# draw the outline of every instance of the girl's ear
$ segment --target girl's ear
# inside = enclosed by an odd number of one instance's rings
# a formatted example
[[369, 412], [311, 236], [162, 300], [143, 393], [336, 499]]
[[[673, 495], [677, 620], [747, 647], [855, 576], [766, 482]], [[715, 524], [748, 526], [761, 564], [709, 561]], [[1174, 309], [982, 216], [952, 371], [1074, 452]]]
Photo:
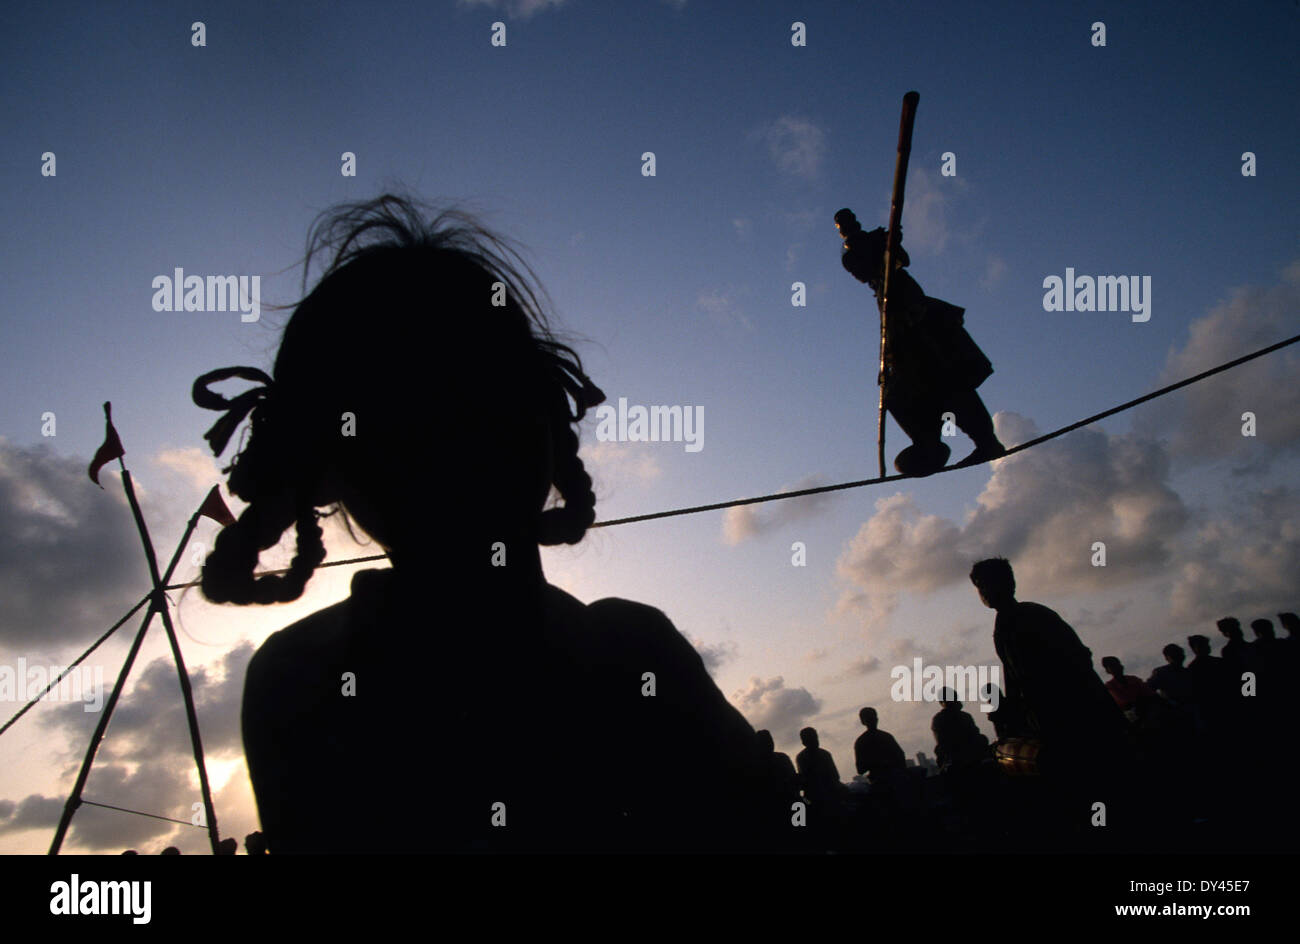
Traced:
[[315, 484], [305, 490], [312, 505], [318, 508], [334, 504], [342, 499], [341, 483], [345, 480], [337, 458], [331, 457], [320, 471]]
[[353, 523], [367, 536], [389, 552], [395, 546], [395, 532], [391, 522], [387, 520], [383, 507], [368, 494], [344, 485], [338, 489], [330, 503], [340, 502]]

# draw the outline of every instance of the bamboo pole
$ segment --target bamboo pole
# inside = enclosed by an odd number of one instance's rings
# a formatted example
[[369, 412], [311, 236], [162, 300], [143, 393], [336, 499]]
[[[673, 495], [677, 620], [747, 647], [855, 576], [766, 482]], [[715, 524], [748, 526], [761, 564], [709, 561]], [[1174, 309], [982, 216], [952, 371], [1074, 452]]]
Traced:
[[[124, 488], [142, 540], [156, 597], [154, 607], [163, 623], [178, 672], [198, 774], [213, 855], [218, 854], [218, 836], [216, 819], [207, 776], [202, 745], [190, 682], [167, 605], [164, 588], [171, 575], [170, 570], [165, 578], [160, 576], [153, 546], [135, 495], [130, 475], [119, 457]], [[190, 520], [185, 537], [186, 542], [198, 518], [197, 512]], [[179, 547], [172, 565], [179, 559], [180, 551]]]
[[98, 749], [154, 614], [158, 613], [162, 618], [177, 665], [198, 769], [212, 851], [216, 855], [218, 840], [216, 822], [203, 758], [191, 688], [168, 612], [165, 589], [198, 522], [201, 513], [197, 510], [191, 517], [164, 574], [159, 574], [154, 549], [134, 492], [129, 473], [119, 455], [118, 459], [124, 487], [132, 513], [141, 536], [153, 586], [149, 598], [150, 604], [93, 734], [76, 781], [64, 808], [49, 851], [50, 856], [58, 854], [74, 813], [82, 803], [81, 795]]
[[[134, 640], [109, 698], [106, 702], [79, 772], [77, 780], [66, 804], [49, 851], [49, 855], [57, 855], [74, 813], [81, 803], [81, 794], [99, 746], [143, 641], [150, 622], [159, 604], [165, 605], [165, 598], [156, 591], [148, 597], [150, 605]], [[170, 578], [197, 523], [198, 516], [197, 512], [190, 520], [166, 572], [166, 578]]]
[[880, 304], [880, 316], [881, 330], [878, 415], [878, 460], [880, 477], [885, 477], [885, 392], [886, 354], [888, 342], [888, 308], [890, 277], [893, 267], [893, 260], [898, 244], [898, 237], [904, 202], [906, 177], [910, 155], [913, 126], [920, 93], [910, 90], [904, 97], [901, 117], [886, 247]]

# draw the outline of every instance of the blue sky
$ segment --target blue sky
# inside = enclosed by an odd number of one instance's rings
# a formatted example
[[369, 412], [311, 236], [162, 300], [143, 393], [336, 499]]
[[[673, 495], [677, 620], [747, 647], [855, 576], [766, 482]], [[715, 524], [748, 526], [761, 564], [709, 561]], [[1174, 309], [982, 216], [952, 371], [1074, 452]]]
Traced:
[[[1300, 9], [1276, 0], [1227, 14], [1216, 4], [937, 3], [445, 2], [350, 5], [218, 3], [196, 13], [165, 4], [33, 4], [15, 9], [0, 43], [0, 189], [11, 217], [0, 238], [4, 277], [0, 413], [7, 522], [20, 538], [4, 559], [6, 588], [32, 585], [34, 567], [87, 589], [24, 604], [0, 629], [0, 657], [67, 661], [143, 593], [147, 581], [110, 472], [105, 494], [74, 478], [102, 439], [101, 402], [109, 398], [163, 558], [217, 472], [200, 439], [213, 418], [188, 400], [194, 376], [233, 363], [270, 367], [283, 312], [244, 325], [236, 312], [154, 312], [152, 278], [182, 266], [187, 273], [260, 275], [263, 306], [297, 300], [306, 227], [320, 209], [396, 186], [468, 207], [521, 246], [610, 401], [704, 407], [704, 448], [583, 440], [603, 519], [875, 475], [877, 316], [870, 292], [840, 269], [833, 212], [849, 205], [868, 226], [885, 222], [902, 94], [920, 91], [903, 237], [924, 290], [966, 308], [967, 327], [997, 368], [981, 391], [1008, 445], [1057, 427], [1298, 331], [1296, 58]], [[579, 547], [544, 552], [548, 576], [584, 601], [615, 595], [657, 605], [706, 652], [721, 690], [788, 749], [797, 726], [814, 723], [848, 777], [857, 707], [873, 702], [909, 753], [931, 749], [928, 705], [890, 703], [888, 669], [913, 658], [988, 663], [992, 620], [958, 570], [979, 555], [1006, 553], [1021, 574], [1022, 596], [1059, 608], [1097, 655], [1116, 653], [1145, 676], [1163, 646], [1238, 608], [1243, 619], [1297, 607], [1295, 354], [1289, 352], [998, 464], [917, 482], [593, 532]], [[0, 740], [1, 851], [43, 850], [50, 799], [63, 796], [92, 721], [45, 705]], [[241, 647], [347, 593], [346, 573], [319, 576], [302, 602], [255, 613], [209, 606], [192, 592], [180, 603], [192, 664], [208, 669], [213, 721], [238, 702]], [[1044, 277], [1077, 273], [1151, 277], [1151, 321], [1137, 324], [1124, 312], [1044, 312]], [[126, 748], [107, 760], [102, 788], [186, 810], [183, 741], [168, 774], [153, 773]], [[85, 810], [84, 845], [196, 843], [202, 834], [123, 833], [119, 815]], [[234, 733], [213, 747], [235, 830], [254, 824]], [[54, 526], [55, 504], [105, 517], [97, 527]], [[1113, 561], [1103, 570], [1087, 563], [1092, 541], [1110, 541]], [[105, 648], [101, 665], [112, 680], [126, 641]], [[153, 736], [144, 718], [120, 733], [124, 745]], [[1242, 412], [1257, 414], [1258, 436], [1240, 435]], [[342, 152], [356, 153], [356, 177], [339, 175]], [[808, 546], [807, 567], [790, 566], [794, 541]], [[807, 307], [790, 305], [794, 281], [807, 285]], [[205, 22], [207, 46], [191, 46], [193, 20]], [[331, 557], [365, 554], [332, 537]], [[506, 23], [506, 46], [490, 45], [494, 21]], [[791, 45], [793, 22], [806, 24], [807, 46]], [[1241, 175], [1244, 151], [1256, 154], [1256, 177]], [[41, 175], [43, 153], [56, 154], [57, 176]], [[956, 176], [939, 173], [944, 152], [956, 154]], [[640, 173], [645, 151], [655, 152], [656, 176]], [[44, 413], [57, 415], [57, 435], [42, 436]], [[1106, 46], [1092, 45], [1093, 22], [1105, 23]], [[162, 683], [139, 697], [174, 698]], [[905, 438], [890, 424], [890, 456]]]

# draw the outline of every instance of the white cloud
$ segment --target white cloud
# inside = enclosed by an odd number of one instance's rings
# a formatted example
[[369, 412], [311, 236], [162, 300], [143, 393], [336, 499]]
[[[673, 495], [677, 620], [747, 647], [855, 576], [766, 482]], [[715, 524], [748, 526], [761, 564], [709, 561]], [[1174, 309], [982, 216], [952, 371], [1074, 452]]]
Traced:
[[[824, 493], [789, 499], [778, 500], [774, 502], [735, 506], [726, 509], [722, 518], [723, 540], [730, 545], [735, 545], [793, 522], [807, 518], [817, 513], [826, 505], [830, 496]], [[823, 485], [820, 477], [812, 476], [780, 489], [780, 492], [798, 491]]]
[[783, 115], [751, 134], [751, 140], [757, 140], [765, 144], [769, 155], [781, 171], [809, 180], [817, 179], [826, 151], [826, 132], [811, 120], [800, 116]]
[[215, 460], [209, 452], [195, 447], [163, 449], [153, 457], [153, 461], [183, 477], [192, 487], [195, 492], [204, 495], [211, 486], [224, 479]]
[[580, 455], [595, 483], [598, 500], [606, 499], [629, 485], [637, 487], [653, 482], [660, 478], [663, 472], [655, 451], [639, 443], [625, 443], [610, 441], [583, 442]]
[[781, 218], [790, 230], [796, 235], [804, 235], [826, 229], [828, 221], [834, 215], [806, 208], [781, 213]]
[[922, 643], [910, 638], [892, 639], [885, 645], [881, 647], [885, 653], [884, 661], [889, 669], [901, 665], [910, 667], [916, 658], [921, 658], [923, 664], [941, 666], [971, 664], [973, 656], [983, 642], [987, 642], [987, 648], [992, 649], [991, 641], [993, 618], [993, 612], [989, 611], [988, 625], [981, 630], [980, 626], [967, 627], [956, 632], [948, 633], [934, 643]]
[[[936, 183], [935, 175], [923, 168], [917, 167], [909, 171], [902, 224], [904, 245], [914, 254], [917, 249], [938, 254], [943, 251], [952, 234], [948, 218], [952, 190], [966, 189], [964, 182], [949, 177], [944, 184]], [[889, 206], [887, 196], [884, 206]]]
[[456, 0], [460, 5], [468, 7], [485, 7], [493, 11], [504, 10], [509, 16], [525, 19], [550, 8], [560, 8], [567, 0]]
[[[976, 509], [963, 524], [921, 510], [910, 495], [900, 493], [877, 500], [875, 515], [862, 525], [837, 563], [837, 572], [848, 584], [840, 606], [859, 609], [871, 627], [889, 618], [902, 592], [925, 594], [966, 581], [973, 561], [990, 556], [1006, 556], [1015, 567], [1019, 584], [1040, 593], [1057, 594], [1104, 588], [1164, 573], [1172, 560], [1175, 543], [1188, 515], [1183, 503], [1167, 483], [1168, 459], [1158, 443], [1129, 435], [1112, 436], [1090, 427], [994, 462], [992, 477], [978, 498]], [[1014, 415], [1000, 414], [995, 418], [1000, 438], [1012, 444], [1032, 435], [1032, 425]], [[1106, 543], [1107, 567], [1092, 566], [1092, 543]]]
[[0, 801], [0, 834], [30, 829], [53, 829], [59, 821], [65, 801], [56, 797], [45, 797], [38, 794], [32, 794], [17, 803], [9, 800]]
[[[135, 671], [134, 680], [114, 710], [109, 736], [101, 745], [85, 791], [85, 798], [134, 810], [188, 820], [200, 793], [176, 667], [171, 658], [164, 656]], [[210, 777], [223, 758], [238, 761], [236, 774], [213, 801], [227, 833], [233, 820], [247, 829], [256, 827], [256, 815], [250, 797], [242, 755], [240, 716], [244, 679], [254, 646], [245, 640], [223, 655], [218, 671], [208, 666], [188, 667]], [[83, 806], [78, 812], [67, 842], [97, 851], [117, 851], [151, 841], [159, 847], [188, 839], [190, 829], [158, 820]], [[10, 800], [0, 804], [0, 833], [28, 828], [52, 828], [64, 803], [61, 798], [30, 796], [15, 808]], [[62, 734], [79, 755], [96, 717], [77, 702], [53, 706], [42, 714], [39, 722], [45, 730]], [[64, 776], [70, 787], [71, 768]]]
[[[0, 624], [0, 647], [35, 661], [52, 661], [97, 636], [136, 602], [149, 586], [140, 541], [114, 470], [100, 473], [105, 489], [95, 488], [86, 475], [87, 458], [60, 457], [44, 444], [23, 449], [0, 440], [0, 525], [8, 539], [0, 544], [0, 598], [5, 608]], [[85, 794], [90, 799], [188, 820], [198, 790], [175, 665], [166, 657], [137, 668], [115, 714]], [[223, 635], [206, 641], [227, 650], [217, 664], [190, 664], [190, 675], [210, 770], [237, 763], [245, 784], [229, 787], [236, 808], [218, 809], [223, 821], [257, 825], [243, 770], [239, 716], [246, 665], [253, 651], [253, 644]], [[172, 449], [156, 455], [137, 477], [136, 488], [162, 563], [166, 562], [185, 519], [220, 475], [201, 449]], [[118, 851], [145, 841], [191, 843], [190, 832], [203, 839], [202, 831], [87, 806], [74, 819], [69, 844]], [[80, 700], [47, 706], [35, 717], [57, 754], [65, 743], [79, 757], [97, 717]], [[53, 826], [64, 799], [33, 795], [22, 801], [0, 800], [0, 834]], [[333, 600], [321, 599], [340, 579], [332, 569], [315, 576], [304, 599], [283, 612], [297, 616]], [[335, 522], [324, 527], [329, 559], [360, 556], [378, 548], [357, 548]], [[292, 532], [275, 548], [263, 554], [262, 568], [284, 566], [292, 555]], [[179, 583], [196, 575], [188, 553], [172, 580]], [[217, 527], [205, 521], [190, 546], [193, 552]], [[189, 639], [182, 610], [172, 611], [178, 632]], [[112, 686], [118, 666], [104, 666], [104, 685]], [[198, 591], [190, 590], [191, 604], [203, 608]], [[73, 769], [63, 769], [63, 779], [70, 788]]]
[[1071, 620], [1072, 626], [1077, 630], [1083, 631], [1098, 632], [1109, 629], [1115, 626], [1121, 613], [1130, 607], [1132, 600], [1126, 599], [1104, 606], [1096, 612], [1087, 607], [1082, 607], [1077, 610]]
[[756, 730], [765, 729], [769, 730], [778, 746], [798, 743], [798, 731], [806, 721], [820, 710], [822, 704], [804, 688], [787, 688], [782, 676], [764, 680], [754, 676], [747, 688], [736, 692], [731, 700]]
[[728, 662], [733, 661], [738, 655], [738, 645], [733, 641], [728, 640], [714, 644], [710, 644], [686, 634], [687, 639], [700, 655], [709, 674], [714, 675], [717, 669]]
[[[1300, 410], [1296, 410], [1296, 378], [1300, 370], [1300, 351], [1294, 345], [1232, 369], [1144, 406], [1135, 418], [1135, 429], [1167, 439], [1172, 456], [1191, 462], [1229, 457], [1243, 461], [1255, 471], [1264, 470], [1276, 456], [1300, 450]], [[1300, 332], [1300, 259], [1286, 267], [1279, 282], [1269, 287], [1248, 286], [1234, 290], [1227, 299], [1191, 324], [1185, 344], [1170, 351], [1156, 387], [1172, 383]], [[1256, 415], [1256, 436], [1242, 436], [1242, 414], [1248, 411]]]
[[150, 585], [140, 541], [115, 472], [106, 469], [99, 474], [105, 489], [96, 488], [87, 475], [88, 459], [60, 457], [46, 444], [21, 448], [0, 439], [0, 572], [0, 595], [5, 613], [0, 625], [0, 647], [38, 647], [51, 654], [62, 645], [93, 639], [138, 601]]
[[738, 324], [751, 331], [754, 326], [741, 308], [737, 300], [738, 292], [733, 289], [712, 289], [701, 293], [697, 298], [697, 307], [711, 315], [714, 320], [723, 325]]
[[[175, 664], [170, 657], [155, 659], [142, 669], [136, 668], [134, 685], [126, 691], [113, 712], [111, 729], [114, 736], [101, 745], [98, 756], [105, 760], [166, 766], [193, 764], [187, 721]], [[219, 677], [207, 666], [187, 667], [205, 751], [210, 756], [241, 753], [240, 711], [245, 673], [255, 647], [245, 640], [223, 655]], [[59, 705], [41, 715], [41, 725], [65, 731], [74, 743], [85, 738], [86, 714], [80, 702]]]
[[[183, 766], [141, 765], [133, 771], [123, 764], [96, 764], [82, 792], [86, 800], [178, 819], [189, 819], [198, 793]], [[186, 828], [159, 819], [109, 810], [87, 803], [78, 809], [63, 847], [66, 853], [70, 847], [84, 847], [97, 852], [119, 852], [153, 840], [159, 850], [177, 830]], [[67, 797], [33, 794], [16, 804], [11, 801], [0, 802], [0, 834], [32, 829], [52, 832], [60, 818]]]
[[[885, 625], [903, 593], [925, 595], [950, 586], [966, 587], [970, 564], [995, 554], [1012, 560], [1020, 587], [1030, 599], [1091, 591], [1110, 591], [1141, 581], [1159, 580], [1155, 592], [1168, 595], [1170, 623], [1202, 626], [1233, 611], [1242, 618], [1295, 607], [1295, 576], [1300, 566], [1300, 494], [1287, 487], [1233, 489], [1208, 507], [1189, 508], [1170, 484], [1171, 454], [1192, 461], [1220, 455], [1258, 453], [1250, 460], [1260, 467], [1300, 443], [1300, 423], [1293, 405], [1296, 359], [1276, 355], [1251, 373], [1249, 365], [1226, 373], [1224, 386], [1196, 385], [1154, 417], [1144, 415], [1133, 433], [1118, 436], [1088, 427], [991, 464], [993, 472], [973, 511], [960, 522], [924, 512], [908, 494], [879, 498], [874, 514], [848, 544], [836, 567], [845, 584], [839, 607], [859, 611], [870, 630]], [[1295, 332], [1300, 299], [1300, 262], [1288, 268], [1283, 284], [1266, 290], [1242, 289], [1192, 326], [1188, 344], [1170, 353], [1161, 382], [1192, 374], [1224, 359]], [[1000, 439], [1012, 445], [1037, 435], [1032, 421], [1004, 412], [995, 418]], [[1113, 626], [1130, 601], [1121, 600], [1081, 614], [1079, 626]], [[1240, 436], [1240, 412], [1253, 403], [1261, 420], [1258, 440]], [[1092, 566], [1093, 543], [1106, 545], [1106, 567]], [[1217, 426], [1226, 429], [1221, 437], [1206, 434]]]
[[862, 678], [880, 670], [882, 666], [880, 659], [874, 656], [862, 656], [851, 661], [843, 670], [827, 677], [825, 681], [831, 685]]
[[988, 260], [985, 274], [980, 281], [980, 287], [987, 291], [999, 284], [1005, 275], [1008, 268], [1005, 260], [993, 254]]
[[1236, 615], [1244, 623], [1260, 616], [1273, 617], [1277, 611], [1296, 610], [1300, 599], [1295, 576], [1300, 573], [1300, 494], [1290, 488], [1278, 487], [1235, 496], [1225, 511], [1201, 519], [1180, 559], [1170, 596], [1171, 617], [1186, 623], [1206, 625], [1223, 616]]
[[[192, 759], [188, 769], [183, 765], [141, 764], [132, 771], [122, 764], [97, 764], [86, 784], [85, 796], [98, 802], [188, 821], [193, 813], [192, 804], [201, 800]], [[69, 843], [84, 846], [97, 851], [119, 852], [150, 840], [158, 840], [159, 849], [178, 829], [199, 830], [151, 818], [85, 806], [78, 810], [68, 837]]]

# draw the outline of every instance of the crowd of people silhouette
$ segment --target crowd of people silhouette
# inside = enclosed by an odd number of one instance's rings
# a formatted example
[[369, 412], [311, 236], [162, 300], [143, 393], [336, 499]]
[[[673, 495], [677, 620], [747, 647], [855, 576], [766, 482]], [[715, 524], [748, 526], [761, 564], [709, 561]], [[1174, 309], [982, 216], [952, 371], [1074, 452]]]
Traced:
[[[318, 508], [340, 513], [386, 549], [393, 567], [355, 574], [350, 597], [268, 637], [248, 666], [242, 714], [244, 745], [268, 852], [605, 851], [786, 851], [1064, 848], [1106, 835], [1149, 841], [1160, 829], [1174, 839], [1205, 823], [1228, 845], [1263, 764], [1273, 764], [1286, 703], [1277, 697], [1294, 663], [1294, 614], [1281, 616], [1290, 638], [1276, 641], [1267, 619], [1251, 623], [1257, 640], [1247, 644], [1235, 619], [1220, 622], [1228, 645], [1214, 658], [1200, 636], [1188, 641], [1197, 658], [1184, 667], [1181, 647], [1166, 647], [1166, 664], [1144, 684], [1107, 659], [1112, 684], [1104, 685], [1076, 632], [1050, 608], [1016, 600], [1012, 566], [1001, 558], [977, 562], [970, 576], [983, 603], [997, 612], [992, 639], [1003, 669], [992, 744], [951, 692], [932, 721], [937, 774], [908, 760], [873, 708], [863, 708], [854, 757], [859, 779], [847, 784], [811, 726], [794, 763], [726, 701], [688, 640], [654, 607], [614, 598], [584, 604], [545, 581], [538, 546], [580, 542], [596, 515], [592, 482], [578, 453], [577, 421], [604, 399], [573, 350], [555, 337], [513, 251], [471, 219], [448, 211], [432, 217], [412, 200], [389, 195], [332, 212], [312, 231], [307, 259], [331, 250], [326, 271], [288, 320], [271, 377], [246, 366], [211, 372], [197, 382], [195, 401], [228, 409], [206, 437], [219, 456], [241, 420], [251, 413], [251, 437], [229, 466], [229, 490], [249, 504], [219, 535], [202, 571], [202, 591], [209, 600], [247, 606], [297, 600], [324, 555]], [[284, 575], [256, 576], [258, 555], [295, 527], [298, 553]], [[230, 377], [261, 380], [262, 385], [228, 402], [205, 386]]]
[[[981, 696], [998, 707], [987, 713], [998, 739], [992, 744], [952, 691], [945, 688], [931, 726], [937, 767], [908, 760], [894, 736], [880, 728], [877, 708], [864, 706], [858, 716], [865, 730], [853, 744], [858, 777], [844, 785], [814, 728], [804, 728], [793, 786], [788, 756], [775, 752], [769, 769], [785, 772], [783, 797], [798, 796], [807, 807], [810, 848], [889, 851], [901, 838], [923, 836], [930, 849], [1058, 850], [1071, 848], [1222, 851], [1288, 847], [1297, 825], [1286, 804], [1259, 803], [1260, 782], [1293, 771], [1291, 752], [1284, 747], [1286, 705], [1281, 686], [1300, 666], [1295, 613], [1277, 614], [1289, 636], [1279, 641], [1269, 619], [1252, 620], [1255, 641], [1246, 642], [1237, 619], [1225, 618], [1218, 625], [1226, 640], [1221, 656], [1212, 655], [1209, 637], [1194, 634], [1187, 639], [1196, 658], [1186, 666], [1183, 648], [1173, 643], [1163, 649], [1165, 661], [1147, 680], [1126, 673], [1117, 656], [1100, 660], [1110, 679], [1103, 687], [1079, 638], [1055, 613], [1035, 604], [1016, 604], [1009, 563], [995, 559], [977, 564], [972, 575], [984, 601], [1004, 615], [1022, 618], [995, 627], [994, 642], [1002, 656], [1008, 692], [988, 686]], [[770, 754], [771, 734], [758, 732]]]
[[[265, 839], [261, 831], [255, 831], [245, 836], [245, 850], [247, 855], [263, 855], [267, 854]], [[238, 855], [238, 841], [233, 837], [227, 837], [219, 841], [216, 854], [223, 855]], [[182, 855], [180, 849], [172, 844], [160, 851], [160, 855]], [[124, 851], [121, 855], [138, 855], [137, 850], [129, 849]]]

